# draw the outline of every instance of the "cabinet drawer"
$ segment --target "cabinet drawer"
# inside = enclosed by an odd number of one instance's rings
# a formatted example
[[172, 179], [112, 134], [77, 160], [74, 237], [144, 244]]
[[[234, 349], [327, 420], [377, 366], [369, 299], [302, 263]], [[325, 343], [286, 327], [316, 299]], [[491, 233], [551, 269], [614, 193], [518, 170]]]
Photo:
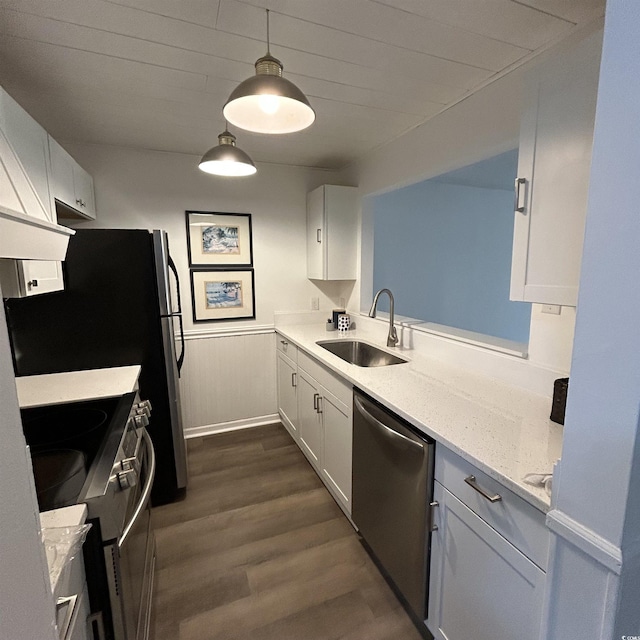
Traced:
[[[549, 542], [549, 533], [545, 523], [545, 514], [541, 512], [495, 480], [459, 456], [439, 445], [436, 450], [435, 478], [453, 494], [538, 566], [546, 571]], [[464, 480], [471, 475], [475, 476], [477, 485], [491, 495], [499, 494], [502, 500], [492, 503]]]
[[298, 349], [295, 345], [279, 334], [276, 334], [277, 344], [277, 350], [288, 356], [287, 357], [294, 363], [297, 363], [297, 357]]
[[298, 366], [303, 369], [348, 408], [348, 416], [351, 416], [352, 410], [352, 386], [344, 381], [304, 352], [300, 351], [298, 354]]

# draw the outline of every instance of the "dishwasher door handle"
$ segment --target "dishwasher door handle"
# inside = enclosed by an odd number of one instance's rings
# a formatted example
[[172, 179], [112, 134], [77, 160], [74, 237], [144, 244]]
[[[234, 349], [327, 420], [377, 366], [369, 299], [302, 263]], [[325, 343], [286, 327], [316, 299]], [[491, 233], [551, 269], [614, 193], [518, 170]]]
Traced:
[[362, 402], [359, 398], [355, 397], [354, 402], [361, 415], [366, 419], [368, 423], [382, 431], [393, 440], [401, 441], [413, 448], [424, 452], [424, 446], [396, 431], [383, 423], [376, 418], [367, 410]]

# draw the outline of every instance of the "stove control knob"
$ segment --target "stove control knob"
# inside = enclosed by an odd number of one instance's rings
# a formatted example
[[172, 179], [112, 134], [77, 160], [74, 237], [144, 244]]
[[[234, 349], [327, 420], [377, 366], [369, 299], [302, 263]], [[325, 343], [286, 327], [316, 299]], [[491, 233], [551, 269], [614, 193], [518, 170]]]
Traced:
[[134, 421], [137, 428], [144, 427], [145, 427], [149, 425], [149, 419], [147, 415], [137, 415], [135, 416], [134, 417]]
[[140, 415], [145, 414], [148, 418], [151, 414], [151, 404], [149, 400], [145, 400], [140, 402], [136, 406], [136, 413]]
[[117, 477], [119, 485], [121, 490], [125, 490], [135, 486], [137, 483], [137, 475], [134, 469], [128, 469], [117, 473]]

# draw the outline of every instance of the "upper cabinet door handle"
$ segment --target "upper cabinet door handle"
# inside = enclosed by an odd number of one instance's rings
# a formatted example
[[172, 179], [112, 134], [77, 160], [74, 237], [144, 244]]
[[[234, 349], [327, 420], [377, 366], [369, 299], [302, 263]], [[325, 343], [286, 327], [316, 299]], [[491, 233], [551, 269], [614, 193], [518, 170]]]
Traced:
[[317, 243], [321, 243], [322, 241], [321, 237], [322, 233], [322, 229], [317, 229]]
[[515, 195], [514, 210], [517, 212], [525, 212], [525, 192], [526, 178], [515, 178]]

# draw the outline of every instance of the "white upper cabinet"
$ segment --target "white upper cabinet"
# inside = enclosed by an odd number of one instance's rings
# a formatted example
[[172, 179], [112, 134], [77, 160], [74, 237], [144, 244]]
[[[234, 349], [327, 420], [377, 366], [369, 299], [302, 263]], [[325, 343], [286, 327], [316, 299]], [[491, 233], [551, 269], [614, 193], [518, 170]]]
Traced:
[[52, 190], [54, 198], [74, 211], [61, 208], [58, 214], [60, 218], [95, 219], [96, 215], [93, 182], [91, 175], [86, 172], [61, 145], [49, 136], [49, 144], [52, 172]]
[[356, 279], [357, 213], [357, 188], [331, 185], [324, 185], [307, 194], [307, 275], [309, 279], [326, 280], [347, 280]]
[[577, 300], [585, 222], [602, 37], [602, 32], [595, 32], [565, 54], [546, 61], [531, 73], [527, 87], [520, 139], [510, 299], [514, 300], [559, 305], [576, 306]]
[[[0, 127], [11, 148], [5, 149], [7, 163], [11, 160], [8, 156], [12, 151], [24, 172], [24, 180], [31, 183], [32, 190], [27, 192], [32, 203], [22, 202], [23, 207], [28, 209], [29, 216], [51, 223], [56, 223], [56, 214], [50, 187], [51, 167], [50, 163], [48, 133], [0, 87]], [[25, 260], [0, 260], [0, 284], [4, 297], [20, 297], [60, 290], [64, 287], [61, 261]], [[24, 198], [25, 191], [21, 191], [21, 197]], [[35, 230], [28, 232], [33, 234]]]
[[0, 87], [0, 126], [29, 179], [43, 207], [30, 208], [30, 215], [52, 222], [56, 221], [55, 212], [49, 186], [49, 178], [50, 170], [47, 132]]

